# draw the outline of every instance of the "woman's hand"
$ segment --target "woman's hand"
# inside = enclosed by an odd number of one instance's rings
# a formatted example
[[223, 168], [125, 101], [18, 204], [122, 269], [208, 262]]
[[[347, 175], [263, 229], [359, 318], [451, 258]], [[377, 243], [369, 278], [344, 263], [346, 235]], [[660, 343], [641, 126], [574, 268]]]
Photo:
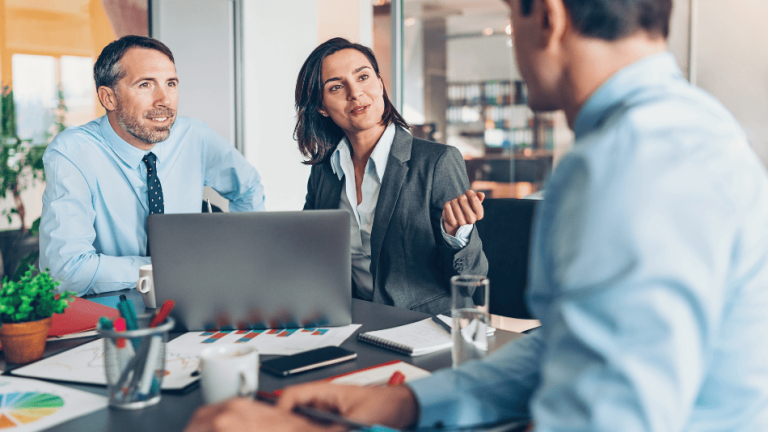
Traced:
[[484, 217], [484, 210], [482, 205], [485, 195], [483, 192], [475, 192], [471, 190], [467, 190], [465, 194], [445, 203], [442, 214], [443, 226], [446, 233], [454, 237], [459, 227], [466, 225], [473, 224]]

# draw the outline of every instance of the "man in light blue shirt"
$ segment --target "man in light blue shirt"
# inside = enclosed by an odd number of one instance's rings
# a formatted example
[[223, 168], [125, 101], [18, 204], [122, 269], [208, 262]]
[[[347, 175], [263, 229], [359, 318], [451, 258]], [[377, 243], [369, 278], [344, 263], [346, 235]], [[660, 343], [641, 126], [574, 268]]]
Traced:
[[83, 126], [70, 128], [56, 136], [44, 155], [46, 178], [40, 234], [40, 268], [49, 268], [52, 276], [62, 282], [59, 289], [74, 290], [80, 295], [114, 291], [132, 287], [138, 278], [140, 265], [151, 264], [147, 242], [146, 217], [153, 213], [200, 213], [204, 186], [210, 186], [230, 201], [231, 211], [264, 211], [264, 196], [259, 174], [236, 149], [202, 122], [176, 115], [178, 79], [172, 54], [162, 42], [140, 36], [126, 36], [105, 47], [94, 67], [94, 76], [100, 101], [108, 114]]
[[366, 388], [313, 384], [286, 389], [276, 409], [242, 399], [199, 410], [187, 431], [217, 430], [214, 425], [227, 425], [229, 430], [322, 430], [315, 424], [290, 412], [295, 406], [306, 405], [328, 409], [355, 420], [398, 427], [467, 427], [530, 414], [536, 431], [767, 431], [768, 423], [768, 176], [733, 117], [714, 99], [687, 83], [665, 46], [672, 0], [512, 0], [515, 49], [533, 110], [563, 109], [576, 136], [574, 148], [553, 172], [544, 201], [538, 206], [532, 242], [529, 307], [543, 325], [533, 334], [507, 345], [487, 358], [400, 387]]

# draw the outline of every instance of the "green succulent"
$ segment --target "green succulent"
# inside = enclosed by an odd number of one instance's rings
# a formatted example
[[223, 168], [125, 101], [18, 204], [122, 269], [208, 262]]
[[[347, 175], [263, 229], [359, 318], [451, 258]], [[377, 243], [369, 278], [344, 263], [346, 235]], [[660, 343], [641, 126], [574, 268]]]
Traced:
[[18, 281], [12, 281], [4, 277], [0, 291], [0, 326], [4, 323], [32, 322], [50, 317], [55, 313], [62, 313], [67, 306], [69, 301], [75, 297], [76, 293], [70, 291], [66, 291], [56, 298], [56, 287], [61, 283], [52, 279], [47, 271], [38, 271], [30, 264], [28, 269]]

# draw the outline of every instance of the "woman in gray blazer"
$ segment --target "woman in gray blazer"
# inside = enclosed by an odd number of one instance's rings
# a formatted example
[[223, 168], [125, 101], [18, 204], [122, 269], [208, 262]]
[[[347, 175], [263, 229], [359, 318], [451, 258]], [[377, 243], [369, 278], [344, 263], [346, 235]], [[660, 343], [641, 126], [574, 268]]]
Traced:
[[[312, 167], [304, 209], [346, 209], [351, 215], [351, 239], [353, 296], [371, 301], [435, 314], [449, 312], [451, 307], [450, 277], [459, 274], [486, 275], [488, 264], [473, 223], [483, 217], [483, 194], [470, 191], [464, 162], [457, 148], [415, 138], [407, 132], [408, 125], [388, 99], [375, 57], [370, 48], [335, 37], [316, 48], [303, 65], [298, 78], [295, 95], [297, 118], [295, 134], [300, 150]], [[468, 296], [463, 303], [472, 304]]]

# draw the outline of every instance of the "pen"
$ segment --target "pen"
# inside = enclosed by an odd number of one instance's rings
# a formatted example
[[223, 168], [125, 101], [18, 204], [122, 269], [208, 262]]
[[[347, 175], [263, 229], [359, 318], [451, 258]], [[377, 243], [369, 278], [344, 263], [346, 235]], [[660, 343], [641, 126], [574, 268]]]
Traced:
[[444, 329], [450, 334], [452, 330], [452, 327], [447, 324], [435, 315], [431, 315], [431, 319], [436, 323], [439, 325]]
[[169, 299], [164, 302], [160, 309], [155, 315], [151, 321], [150, 326], [152, 328], [163, 323], [167, 318], [175, 304], [174, 301]]
[[[307, 407], [298, 406], [294, 408], [294, 412], [315, 420], [323, 422], [339, 424], [355, 430], [362, 429], [368, 429], [372, 428], [372, 425], [357, 422], [326, 411], [322, 411]], [[266, 397], [262, 394], [257, 393], [256, 399], [274, 405], [276, 402], [276, 398], [272, 397]]]
[[212, 213], [212, 209], [211, 205], [210, 200], [209, 198], [206, 198], [207, 204], [207, 211], [208, 213]]

